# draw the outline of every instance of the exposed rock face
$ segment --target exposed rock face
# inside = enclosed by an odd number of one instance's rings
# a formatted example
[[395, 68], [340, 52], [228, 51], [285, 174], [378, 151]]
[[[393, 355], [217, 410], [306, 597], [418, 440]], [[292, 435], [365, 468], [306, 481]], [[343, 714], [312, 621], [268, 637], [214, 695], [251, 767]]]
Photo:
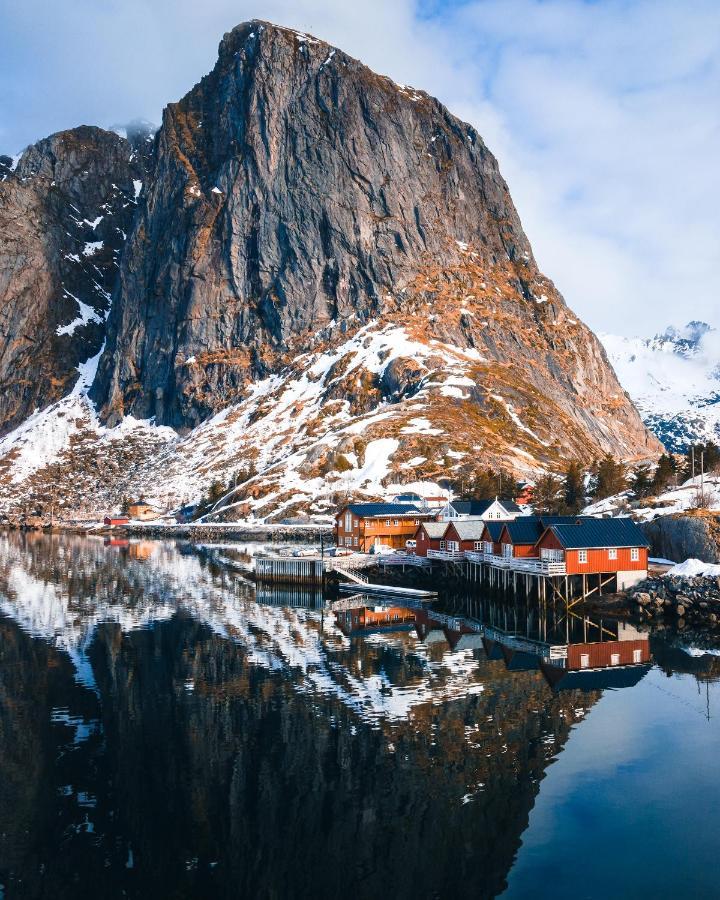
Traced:
[[[259, 515], [292, 513], [296, 507], [328, 512], [339, 489], [378, 496], [390, 480], [466, 478], [488, 464], [524, 475], [607, 452], [627, 460], [652, 457], [661, 450], [619, 384], [597, 339], [570, 311], [552, 283], [540, 273], [496, 162], [477, 133], [424, 93], [401, 87], [320, 41], [266, 23], [250, 22], [224, 36], [215, 69], [178, 103], [169, 105], [148, 159], [116, 135], [85, 128], [55, 136], [27, 152], [17, 167], [7, 157], [0, 160], [3, 236], [0, 246], [0, 384], [0, 428], [8, 429], [34, 410], [66, 394], [75, 382], [77, 365], [100, 350], [111, 292], [106, 341], [90, 395], [106, 425], [125, 424], [110, 434], [101, 428], [87, 396], [50, 409], [42, 421], [0, 443], [0, 506], [6, 508], [63, 489], [66, 509], [90, 500], [104, 508], [126, 493], [144, 492], [169, 508], [203, 493], [211, 481], [253, 468], [240, 500]], [[184, 434], [149, 426], [133, 445], [131, 416], [171, 426]], [[66, 435], [38, 462], [37, 446], [63, 428]], [[58, 472], [74, 471], [72, 486]]]
[[692, 515], [677, 515], [661, 516], [642, 525], [643, 530], [651, 544], [651, 553], [655, 556], [680, 562], [686, 559], [698, 559], [711, 563], [720, 563], [720, 516], [696, 513]]
[[104, 338], [104, 323], [117, 274], [118, 256], [134, 216], [136, 187], [142, 185], [149, 135], [133, 133], [130, 142], [98, 128], [82, 127], [52, 135], [26, 150], [16, 164], [6, 156], [0, 162], [0, 435], [20, 423], [32, 412], [67, 394], [78, 378], [77, 366], [98, 353]]
[[[472, 411], [486, 419], [497, 414], [486, 388], [494, 387], [518, 409], [532, 405], [539, 428], [554, 419], [576, 449], [590, 445], [625, 456], [658, 450], [616, 380], [596, 339], [570, 315], [553, 285], [539, 273], [498, 165], [475, 131], [426, 94], [398, 86], [322, 42], [264, 23], [248, 22], [224, 36], [215, 69], [180, 102], [167, 108], [159, 138], [154, 178], [125, 255], [106, 346], [92, 394], [111, 423], [128, 413], [176, 426], [195, 425], [242, 395], [248, 381], [277, 370], [300, 352], [326, 344], [380, 316], [412, 325], [421, 337], [476, 350], [484, 363]], [[407, 379], [392, 369], [368, 401], [372, 405], [389, 394], [396, 402]]]

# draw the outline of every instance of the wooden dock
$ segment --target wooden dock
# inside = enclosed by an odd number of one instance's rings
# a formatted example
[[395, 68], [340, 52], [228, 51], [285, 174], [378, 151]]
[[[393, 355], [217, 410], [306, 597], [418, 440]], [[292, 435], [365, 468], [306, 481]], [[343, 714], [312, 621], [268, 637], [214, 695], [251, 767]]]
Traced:
[[365, 584], [361, 586], [354, 584], [340, 583], [339, 587], [340, 593], [349, 593], [396, 598], [402, 598], [402, 597], [428, 601], [435, 600], [438, 596], [437, 592], [397, 586], [374, 584]]
[[295, 558], [255, 557], [255, 573], [258, 580], [263, 581], [289, 583], [322, 584], [325, 570], [324, 561], [318, 558]]

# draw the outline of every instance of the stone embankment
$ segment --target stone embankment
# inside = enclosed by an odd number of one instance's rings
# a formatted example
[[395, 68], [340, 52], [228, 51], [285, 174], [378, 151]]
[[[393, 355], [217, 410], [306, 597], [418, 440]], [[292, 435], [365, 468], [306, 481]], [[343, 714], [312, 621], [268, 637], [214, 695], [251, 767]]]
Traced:
[[714, 628], [720, 627], [720, 577], [660, 576], [646, 579], [634, 587], [628, 594], [629, 608], [643, 620], [655, 622], [674, 621], [681, 628], [687, 624], [708, 626]]

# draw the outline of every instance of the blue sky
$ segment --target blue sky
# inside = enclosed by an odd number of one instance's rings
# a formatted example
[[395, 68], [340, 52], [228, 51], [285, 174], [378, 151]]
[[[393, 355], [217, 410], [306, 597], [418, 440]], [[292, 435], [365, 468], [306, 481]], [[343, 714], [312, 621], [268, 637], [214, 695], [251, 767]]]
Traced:
[[720, 7], [718, 0], [407, 0], [366, 0], [362, 4], [332, 0], [47, 0], [0, 0], [0, 152], [13, 153], [46, 133], [83, 123], [110, 125], [141, 116], [158, 122], [165, 102], [180, 98], [213, 64], [220, 35], [245, 18], [263, 18], [311, 32], [345, 49], [384, 74], [434, 93], [458, 115], [474, 124], [497, 156], [542, 269], [556, 282], [570, 304], [594, 329], [647, 335], [695, 317], [720, 325]]

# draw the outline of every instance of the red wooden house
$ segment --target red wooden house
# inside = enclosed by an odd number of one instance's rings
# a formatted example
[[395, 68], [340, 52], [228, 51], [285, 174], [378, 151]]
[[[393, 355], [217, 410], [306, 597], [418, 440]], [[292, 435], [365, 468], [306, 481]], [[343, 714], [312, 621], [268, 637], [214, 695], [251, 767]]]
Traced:
[[421, 522], [434, 518], [431, 513], [422, 511], [409, 504], [381, 503], [353, 503], [342, 508], [335, 516], [335, 546], [351, 549], [361, 553], [368, 553], [382, 548], [405, 549], [407, 540], [412, 538]]
[[126, 516], [105, 516], [103, 521], [105, 526], [114, 527], [121, 527], [129, 524], [130, 519]]
[[426, 558], [428, 550], [432, 550], [439, 551], [444, 543], [444, 538], [448, 525], [446, 522], [435, 522], [429, 521], [421, 524], [413, 536], [416, 543], [415, 554]]
[[500, 537], [501, 555], [505, 558], [525, 558], [538, 556], [536, 545], [543, 532], [543, 526], [540, 518], [530, 517], [525, 517], [504, 524]]
[[504, 526], [504, 522], [486, 522], [481, 538], [482, 550], [485, 554], [499, 555], [502, 553], [500, 539]]
[[444, 537], [445, 549], [449, 552], [482, 551], [482, 537], [487, 523], [479, 519], [452, 520], [447, 526]]
[[548, 525], [537, 543], [536, 555], [542, 560], [564, 563], [567, 575], [617, 573], [617, 589], [622, 590], [643, 579], [647, 575], [649, 543], [639, 526], [628, 518], [599, 519], [585, 518], [571, 524], [561, 523]]

